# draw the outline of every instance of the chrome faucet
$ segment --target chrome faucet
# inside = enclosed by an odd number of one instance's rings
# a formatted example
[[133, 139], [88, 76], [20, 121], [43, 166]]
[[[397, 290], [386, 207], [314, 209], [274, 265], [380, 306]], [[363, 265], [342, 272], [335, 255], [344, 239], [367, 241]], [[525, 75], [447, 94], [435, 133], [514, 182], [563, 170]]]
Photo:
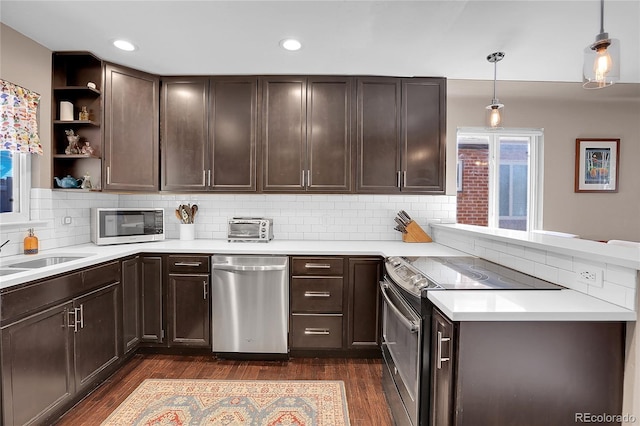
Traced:
[[0, 245], [0, 251], [1, 249], [1, 248], [5, 246], [6, 244], [10, 242], [10, 240], [6, 240], [5, 242]]

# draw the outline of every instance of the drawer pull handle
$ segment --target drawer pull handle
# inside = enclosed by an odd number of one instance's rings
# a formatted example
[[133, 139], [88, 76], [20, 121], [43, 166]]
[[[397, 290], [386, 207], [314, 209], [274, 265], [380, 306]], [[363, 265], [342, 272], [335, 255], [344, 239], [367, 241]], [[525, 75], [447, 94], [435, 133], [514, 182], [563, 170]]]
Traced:
[[305, 266], [305, 268], [310, 269], [330, 269], [332, 265], [328, 264], [322, 264], [310, 263], [306, 263]]
[[320, 291], [305, 291], [304, 296], [307, 297], [330, 297], [331, 295], [331, 293], [327, 291], [322, 292]]
[[328, 335], [330, 334], [330, 330], [326, 328], [305, 328], [304, 334], [307, 335]]
[[201, 266], [201, 262], [178, 262], [173, 265], [176, 266], [193, 267], [197, 267]]
[[445, 342], [449, 342], [451, 339], [448, 337], [443, 337], [441, 331], [437, 331], [437, 369], [441, 369], [442, 367], [442, 363], [445, 362], [449, 361], [451, 359], [448, 357], [442, 357], [442, 343]]

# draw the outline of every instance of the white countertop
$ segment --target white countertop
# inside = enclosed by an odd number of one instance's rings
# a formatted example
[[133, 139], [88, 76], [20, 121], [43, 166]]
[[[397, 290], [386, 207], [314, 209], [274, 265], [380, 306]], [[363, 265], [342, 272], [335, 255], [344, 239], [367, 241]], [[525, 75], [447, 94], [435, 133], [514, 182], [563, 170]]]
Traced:
[[20, 255], [0, 258], [0, 269], [6, 268], [7, 265], [53, 255], [60, 256], [87, 256], [81, 259], [13, 274], [0, 276], [0, 289], [112, 260], [140, 253], [216, 254], [319, 255], [354, 255], [389, 256], [467, 256], [463, 252], [435, 243], [404, 243], [400, 241], [314, 241], [292, 240], [274, 240], [267, 243], [250, 243], [228, 242], [224, 240], [196, 240], [191, 241], [167, 240], [156, 242], [99, 246], [92, 243], [43, 251], [36, 255]]
[[640, 270], [640, 245], [624, 245], [608, 244], [597, 241], [575, 238], [560, 237], [551, 233], [529, 232], [460, 224], [445, 224], [431, 223], [430, 227], [440, 228], [473, 236], [479, 238], [485, 238], [508, 243], [516, 243], [520, 245], [558, 253], [563, 255], [578, 256], [584, 259], [589, 259], [600, 263], [604, 262], [629, 268]]
[[[466, 256], [467, 254], [436, 243], [405, 243], [398, 241], [327, 241], [275, 240], [268, 243], [230, 243], [225, 240], [196, 240], [190, 241], [167, 240], [159, 242], [103, 246], [85, 244], [44, 251], [36, 255], [21, 255], [1, 258], [0, 269], [10, 264], [53, 255], [82, 255], [86, 257], [68, 262], [30, 270], [0, 277], [0, 289], [59, 274], [139, 253], [246, 254], [329, 255], [416, 256]], [[582, 321], [635, 321], [637, 316], [635, 312], [570, 289], [556, 291], [532, 290], [509, 291], [501, 290], [464, 291], [460, 290], [429, 292], [429, 299], [453, 321], [511, 321], [515, 320]]]
[[453, 321], [636, 321], [637, 316], [635, 312], [576, 291], [568, 289], [558, 290], [466, 290], [432, 291], [428, 293], [428, 299]]

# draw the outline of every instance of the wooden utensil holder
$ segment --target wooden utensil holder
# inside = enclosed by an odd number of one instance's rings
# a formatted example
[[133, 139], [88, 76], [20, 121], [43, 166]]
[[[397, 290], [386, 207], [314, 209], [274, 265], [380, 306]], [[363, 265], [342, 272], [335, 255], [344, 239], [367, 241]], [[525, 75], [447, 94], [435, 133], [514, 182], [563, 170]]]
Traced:
[[406, 226], [406, 230], [407, 232], [403, 234], [402, 238], [403, 242], [407, 242], [411, 243], [418, 242], [432, 242], [431, 237], [414, 221], [410, 221]]

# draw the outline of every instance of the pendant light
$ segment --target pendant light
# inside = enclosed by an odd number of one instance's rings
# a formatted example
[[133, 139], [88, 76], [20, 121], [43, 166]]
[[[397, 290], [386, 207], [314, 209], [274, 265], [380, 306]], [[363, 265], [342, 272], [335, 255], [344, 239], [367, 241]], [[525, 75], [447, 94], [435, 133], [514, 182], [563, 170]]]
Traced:
[[583, 80], [583, 87], [587, 89], [597, 89], [609, 86], [620, 80], [620, 67], [619, 40], [609, 38], [609, 34], [604, 31], [604, 0], [601, 0], [600, 21], [600, 32], [596, 37], [595, 42], [584, 49]]
[[487, 56], [487, 60], [494, 65], [494, 83], [493, 98], [490, 105], [486, 106], [487, 114], [487, 122], [491, 128], [497, 128], [501, 126], [504, 116], [504, 105], [500, 103], [496, 96], [497, 62], [501, 61], [505, 56], [505, 52], [495, 52]]

